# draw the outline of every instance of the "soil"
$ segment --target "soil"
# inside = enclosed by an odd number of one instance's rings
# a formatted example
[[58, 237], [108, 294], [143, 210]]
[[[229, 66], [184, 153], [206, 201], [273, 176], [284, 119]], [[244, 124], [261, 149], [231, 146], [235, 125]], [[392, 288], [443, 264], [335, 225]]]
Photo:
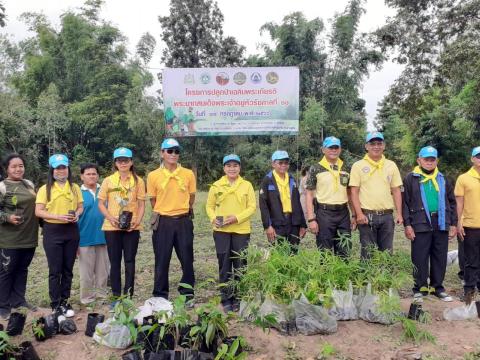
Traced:
[[[308, 360], [321, 359], [377, 359], [381, 360], [394, 359], [463, 359], [465, 354], [478, 351], [480, 322], [478, 319], [466, 321], [449, 322], [444, 320], [442, 315], [445, 308], [457, 307], [463, 304], [457, 300], [447, 304], [433, 297], [427, 297], [422, 307], [431, 314], [432, 320], [430, 324], [418, 325], [436, 337], [436, 343], [424, 342], [418, 345], [402, 338], [402, 329], [400, 323], [390, 326], [368, 323], [363, 320], [338, 322], [338, 332], [332, 335], [297, 336], [285, 336], [274, 330], [264, 332], [262, 329], [246, 323], [238, 322], [231, 327], [231, 335], [244, 335], [249, 346], [249, 359], [265, 360], [270, 359], [304, 359]], [[49, 313], [49, 309], [40, 309], [30, 315], [26, 322], [24, 335], [14, 338], [14, 342], [20, 342], [24, 340], [31, 340], [42, 359], [74, 360], [111, 359], [120, 359], [124, 350], [113, 350], [95, 343], [93, 339], [84, 335], [87, 318], [87, 310], [79, 310], [74, 318], [78, 329], [77, 333], [69, 336], [58, 335], [44, 342], [38, 342], [34, 340], [30, 329], [32, 317], [37, 317]], [[321, 352], [327, 345], [334, 349], [335, 355], [320, 357]], [[402, 309], [407, 312], [410, 304], [410, 299], [402, 299]], [[108, 314], [106, 307], [103, 313]]]

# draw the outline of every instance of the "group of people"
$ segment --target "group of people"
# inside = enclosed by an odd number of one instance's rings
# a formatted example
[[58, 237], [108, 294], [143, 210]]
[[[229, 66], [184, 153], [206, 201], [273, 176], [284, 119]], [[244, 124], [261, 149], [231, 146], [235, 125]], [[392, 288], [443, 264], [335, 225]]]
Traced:
[[[28, 270], [37, 245], [39, 223], [43, 230], [43, 244], [49, 269], [48, 284], [52, 310], [69, 317], [75, 314], [69, 301], [75, 260], [79, 258], [80, 280], [80, 302], [87, 304], [106, 296], [107, 281], [110, 277], [112, 296], [134, 295], [135, 262], [145, 210], [145, 200], [149, 198], [152, 209], [151, 225], [153, 250], [155, 257], [153, 296], [169, 299], [169, 266], [174, 248], [181, 265], [182, 275], [178, 289], [192, 306], [194, 299], [193, 205], [195, 200], [196, 180], [192, 171], [179, 165], [182, 148], [176, 139], [168, 138], [161, 143], [162, 162], [159, 168], [149, 173], [146, 182], [136, 173], [132, 150], [122, 147], [113, 152], [113, 173], [99, 184], [98, 166], [94, 164], [83, 164], [80, 169], [82, 186], [73, 183], [69, 159], [63, 153], [50, 156], [47, 183], [36, 191], [33, 183], [25, 179], [25, 162], [19, 154], [8, 155], [3, 164], [5, 178], [0, 184], [0, 314], [5, 319], [13, 309], [24, 306], [31, 307], [25, 299]], [[458, 178], [455, 187], [438, 169], [438, 151], [430, 146], [420, 149], [417, 165], [402, 181], [398, 167], [384, 156], [385, 142], [382, 132], [370, 132], [365, 141], [366, 155], [348, 170], [340, 158], [342, 150], [341, 141], [334, 137], [327, 137], [322, 144], [323, 159], [310, 167], [299, 187], [293, 175], [289, 173], [290, 158], [286, 151], [276, 150], [271, 157], [272, 170], [262, 179], [259, 191], [261, 218], [267, 239], [272, 243], [285, 242], [293, 255], [297, 252], [300, 241], [308, 231], [315, 233], [318, 249], [331, 249], [337, 256], [346, 257], [351, 247], [351, 230], [359, 229], [362, 258], [368, 258], [372, 248], [393, 251], [394, 224], [404, 224], [406, 237], [411, 240], [411, 255], [414, 266], [414, 300], [419, 301], [432, 290], [435, 296], [445, 301], [452, 300], [443, 287], [449, 240], [458, 234], [464, 253], [464, 290], [467, 297], [472, 298], [478, 282], [480, 262], [480, 147], [474, 148], [471, 155], [472, 168]], [[248, 246], [251, 232], [251, 219], [257, 207], [253, 185], [241, 176], [241, 158], [234, 153], [223, 157], [224, 176], [211, 185], [206, 204], [206, 212], [211, 223], [218, 262], [221, 299], [224, 311], [239, 311], [239, 302], [234, 288], [227, 284], [245, 264], [238, 255]], [[125, 269], [124, 284], [122, 289], [122, 257]]]

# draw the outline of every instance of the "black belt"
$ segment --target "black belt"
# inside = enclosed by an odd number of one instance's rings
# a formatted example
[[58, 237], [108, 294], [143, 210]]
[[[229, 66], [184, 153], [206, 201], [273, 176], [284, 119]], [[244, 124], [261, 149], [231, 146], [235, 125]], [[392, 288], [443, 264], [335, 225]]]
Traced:
[[374, 210], [362, 209], [362, 211], [364, 214], [368, 214], [379, 215], [379, 216], [384, 215], [393, 214], [393, 209], [378, 210]]
[[326, 204], [318, 203], [318, 208], [325, 210], [343, 210], [347, 208], [347, 203], [341, 204]]
[[189, 213], [184, 213], [186, 214], [181, 214], [173, 216], [163, 215], [160, 214], [159, 217], [167, 218], [172, 219], [179, 219], [184, 218], [189, 216]]

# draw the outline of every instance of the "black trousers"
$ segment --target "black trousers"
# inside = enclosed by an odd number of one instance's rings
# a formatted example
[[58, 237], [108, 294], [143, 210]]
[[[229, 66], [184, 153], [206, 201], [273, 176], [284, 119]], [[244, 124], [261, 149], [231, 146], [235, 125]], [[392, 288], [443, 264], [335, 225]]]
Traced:
[[169, 267], [173, 250], [174, 248], [180, 262], [182, 270], [182, 277], [179, 283], [184, 283], [189, 285], [193, 288], [189, 289], [179, 286], [178, 289], [179, 293], [193, 298], [194, 293], [193, 289], [195, 281], [193, 263], [194, 259], [193, 248], [193, 222], [188, 216], [177, 218], [164, 216], [160, 216], [157, 230], [152, 233], [152, 240], [155, 258], [155, 268], [153, 296], [160, 297], [168, 299], [169, 291]]
[[337, 210], [325, 209], [319, 207], [316, 211], [316, 217], [319, 228], [319, 231], [316, 237], [316, 244], [319, 249], [330, 249], [334, 251], [334, 253], [343, 257], [347, 255], [351, 248], [351, 230], [350, 215], [347, 205], [345, 207]]
[[[443, 284], [446, 271], [448, 247], [448, 231], [433, 230], [428, 232], [419, 232], [415, 233], [415, 239], [411, 243], [411, 256], [412, 262], [415, 267], [413, 274], [414, 282], [413, 293], [420, 292], [421, 287], [429, 287], [434, 288], [437, 293], [445, 291]], [[430, 283], [427, 282], [429, 278]]]
[[238, 279], [238, 270], [245, 266], [246, 262], [238, 258], [238, 254], [242, 252], [248, 245], [250, 238], [250, 234], [226, 233], [227, 232], [214, 231], [213, 233], [219, 268], [219, 279], [222, 304], [232, 303], [236, 301], [235, 291], [234, 287], [224, 285], [233, 279]]
[[[298, 253], [298, 248], [300, 241], [299, 235], [300, 229], [300, 225], [293, 225], [291, 221], [291, 214], [286, 214], [285, 218], [288, 224], [284, 225], [273, 226], [274, 229], [278, 238], [277, 241], [281, 242], [285, 242], [289, 244], [290, 248], [293, 253]], [[235, 234], [238, 235], [243, 235], [241, 234]]]
[[35, 252], [35, 248], [27, 248], [23, 249], [0, 249], [0, 309], [4, 310], [8, 310], [26, 305], [25, 297], [28, 272], [28, 268], [33, 258]]
[[480, 228], [470, 228], [464, 227], [465, 232], [464, 243], [464, 255], [465, 259], [464, 278], [465, 283], [464, 288], [465, 293], [469, 292], [474, 290], [477, 285], [480, 273]]
[[460, 280], [464, 280], [465, 257], [464, 252], [464, 242], [457, 237], [458, 249], [458, 253], [459, 269], [458, 276]]
[[362, 259], [370, 258], [369, 249], [373, 247], [381, 251], [387, 250], [391, 252], [393, 249], [394, 225], [393, 214], [387, 214], [381, 215], [369, 214], [367, 215], [369, 223], [367, 224], [358, 225], [360, 235], [361, 251], [361, 255]]
[[133, 231], [105, 231], [105, 236], [107, 244], [107, 249], [110, 262], [110, 280], [113, 296], [117, 297], [121, 295], [121, 282], [121, 272], [122, 255], [123, 255], [125, 274], [125, 279], [123, 293], [132, 296], [134, 292], [135, 270], [135, 261], [140, 237], [140, 233], [137, 229]]
[[43, 228], [43, 233], [44, 237], [43, 244], [47, 259], [49, 270], [49, 293], [52, 309], [54, 309], [64, 301], [68, 300], [70, 296], [73, 273], [73, 269], [76, 257], [77, 249], [79, 245], [79, 233], [77, 223], [67, 224], [56, 224], [45, 222]]

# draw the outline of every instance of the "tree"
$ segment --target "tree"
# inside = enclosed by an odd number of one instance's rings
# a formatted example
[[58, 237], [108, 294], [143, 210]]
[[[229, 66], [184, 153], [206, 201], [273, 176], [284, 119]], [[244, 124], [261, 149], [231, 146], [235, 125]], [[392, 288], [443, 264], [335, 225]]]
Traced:
[[161, 38], [166, 46], [162, 53], [162, 62], [168, 67], [217, 67], [239, 65], [243, 62], [244, 47], [238, 44], [233, 37], [223, 38], [223, 15], [218, 7], [217, 3], [211, 0], [170, 0], [169, 16], [159, 16], [159, 21], [162, 28]]
[[4, 27], [6, 24], [6, 17], [5, 8], [2, 2], [0, 2], [0, 27]]
[[137, 53], [137, 54], [143, 62], [144, 65], [147, 65], [150, 61], [152, 57], [156, 45], [156, 41], [155, 39], [149, 32], [143, 34], [138, 43], [136, 47]]

